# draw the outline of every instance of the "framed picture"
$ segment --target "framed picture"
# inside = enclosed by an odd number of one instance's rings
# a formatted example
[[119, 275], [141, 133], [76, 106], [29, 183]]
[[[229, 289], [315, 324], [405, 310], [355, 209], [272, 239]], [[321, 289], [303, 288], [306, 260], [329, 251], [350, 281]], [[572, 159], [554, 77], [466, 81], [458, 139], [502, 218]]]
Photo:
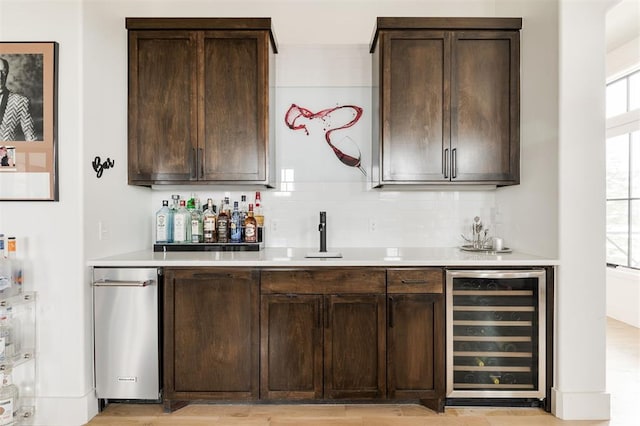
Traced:
[[58, 201], [57, 140], [57, 82], [58, 42], [0, 42], [0, 200], [5, 201]]

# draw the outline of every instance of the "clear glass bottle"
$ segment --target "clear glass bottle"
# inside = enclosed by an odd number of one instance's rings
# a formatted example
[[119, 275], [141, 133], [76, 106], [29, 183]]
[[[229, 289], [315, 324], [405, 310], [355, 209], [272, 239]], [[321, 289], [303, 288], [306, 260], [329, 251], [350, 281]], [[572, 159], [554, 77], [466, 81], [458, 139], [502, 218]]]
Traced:
[[187, 230], [189, 229], [190, 215], [186, 208], [186, 204], [185, 200], [180, 200], [180, 204], [177, 212], [175, 213], [173, 221], [173, 243], [185, 243], [188, 241], [187, 236]]
[[242, 241], [242, 230], [241, 217], [238, 206], [238, 202], [234, 200], [234, 205], [233, 210], [231, 215], [230, 226], [230, 240], [234, 243], [238, 243]]
[[216, 209], [211, 198], [207, 199], [207, 204], [203, 213], [203, 243], [214, 243], [217, 241], [216, 224], [217, 219], [216, 214]]
[[190, 241], [193, 243], [203, 243], [203, 222], [202, 211], [199, 198], [194, 198], [194, 208], [190, 210], [190, 215], [191, 237]]
[[172, 213], [175, 213], [179, 208], [180, 195], [176, 194], [174, 194], [170, 197], [172, 198], [172, 203], [170, 207]]
[[162, 200], [162, 208], [157, 211], [155, 217], [155, 237], [156, 243], [172, 243], [172, 214], [170, 209], [168, 200]]
[[0, 372], [0, 377], [2, 377], [2, 385], [0, 388], [0, 426], [16, 424], [17, 420], [17, 415], [19, 407], [19, 394], [18, 387], [12, 383], [11, 370], [7, 368], [4, 372]]
[[257, 243], [257, 223], [255, 217], [254, 218], [253, 204], [248, 204], [248, 212], [247, 216], [244, 221], [244, 241], [248, 243]]
[[11, 314], [11, 308], [9, 308], [0, 312], [0, 362], [6, 362], [11, 360], [20, 350], [20, 345], [18, 341], [15, 324]]

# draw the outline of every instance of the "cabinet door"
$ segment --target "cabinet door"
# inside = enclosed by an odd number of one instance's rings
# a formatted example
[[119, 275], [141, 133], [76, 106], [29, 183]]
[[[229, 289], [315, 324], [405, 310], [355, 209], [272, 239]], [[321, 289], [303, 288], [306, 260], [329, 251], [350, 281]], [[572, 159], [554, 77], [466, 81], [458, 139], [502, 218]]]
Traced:
[[207, 181], [264, 181], [266, 177], [266, 149], [268, 138], [268, 100], [269, 44], [268, 33], [264, 31], [206, 31], [204, 35], [201, 71], [203, 75], [200, 81], [200, 143], [198, 155], [199, 163], [198, 167], [199, 179]]
[[434, 407], [440, 404], [444, 397], [445, 360], [444, 331], [444, 299], [442, 294], [395, 294], [388, 297], [388, 380], [389, 398], [398, 399], [438, 399]]
[[382, 97], [381, 111], [382, 119], [382, 181], [414, 183], [446, 180], [444, 159], [445, 149], [449, 149], [449, 88], [450, 34], [442, 31], [390, 31], [383, 33], [381, 41], [382, 73], [381, 77]]
[[165, 370], [165, 398], [172, 399], [257, 399], [259, 394], [259, 276], [258, 270], [204, 269], [167, 269], [165, 273]]
[[311, 399], [322, 398], [323, 353], [322, 348], [322, 296], [272, 295], [264, 295], [261, 300], [261, 398], [272, 399]]
[[196, 71], [197, 57], [195, 33], [180, 31], [129, 31], [129, 80], [128, 167], [130, 184], [149, 184], [164, 181], [187, 181], [196, 179], [195, 168], [197, 140], [197, 129], [196, 98], [197, 84]]
[[452, 50], [451, 129], [452, 169], [452, 180], [459, 181], [481, 182], [486, 181], [511, 184], [519, 182], [519, 33], [515, 31], [462, 31], [454, 33]]
[[325, 296], [325, 314], [324, 377], [325, 399], [363, 399], [384, 398], [386, 393], [386, 378], [385, 374], [386, 360], [385, 297], [381, 295], [335, 295]]

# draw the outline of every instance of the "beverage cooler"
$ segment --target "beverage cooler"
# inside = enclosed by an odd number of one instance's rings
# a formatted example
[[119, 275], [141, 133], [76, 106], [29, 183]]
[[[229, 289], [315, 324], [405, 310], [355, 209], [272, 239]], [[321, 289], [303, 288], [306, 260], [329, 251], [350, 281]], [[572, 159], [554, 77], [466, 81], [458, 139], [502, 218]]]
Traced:
[[446, 341], [447, 395], [448, 403], [479, 403], [481, 398], [495, 402], [502, 398], [521, 399], [530, 405], [532, 401], [544, 399], [546, 395], [546, 323], [546, 271], [542, 269], [526, 270], [448, 270], [446, 276]]

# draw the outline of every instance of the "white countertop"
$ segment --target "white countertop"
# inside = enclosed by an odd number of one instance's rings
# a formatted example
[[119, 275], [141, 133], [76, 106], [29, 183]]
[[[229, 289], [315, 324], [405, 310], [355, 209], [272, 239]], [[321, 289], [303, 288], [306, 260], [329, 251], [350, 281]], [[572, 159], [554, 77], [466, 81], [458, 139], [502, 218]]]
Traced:
[[266, 248], [260, 251], [246, 252], [155, 252], [151, 249], [105, 257], [88, 261], [88, 266], [111, 267], [150, 267], [183, 266], [197, 267], [201, 266], [252, 267], [283, 267], [344, 266], [380, 266], [384, 267], [405, 266], [476, 266], [480, 267], [503, 266], [551, 266], [558, 265], [558, 260], [516, 252], [499, 254], [466, 252], [456, 248], [330, 248], [332, 252], [342, 253], [342, 258], [305, 258], [306, 253], [317, 252], [317, 248]]

